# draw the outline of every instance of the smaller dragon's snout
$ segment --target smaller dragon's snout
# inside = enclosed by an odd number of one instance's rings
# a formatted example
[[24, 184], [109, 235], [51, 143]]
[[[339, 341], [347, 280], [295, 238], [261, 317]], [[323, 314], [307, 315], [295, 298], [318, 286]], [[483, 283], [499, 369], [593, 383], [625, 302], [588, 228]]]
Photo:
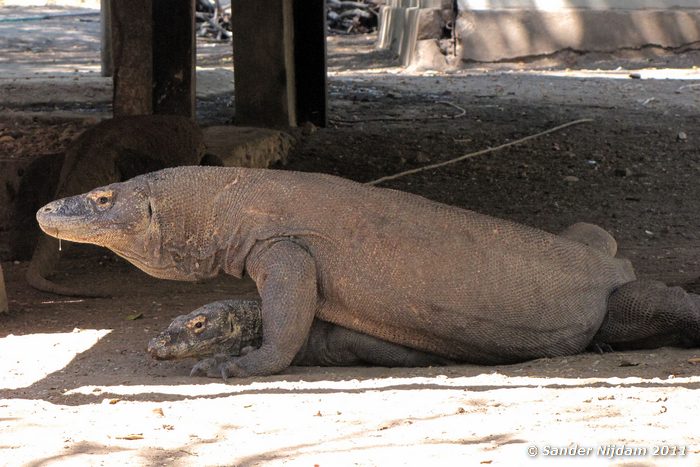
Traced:
[[158, 359], [167, 359], [167, 347], [171, 342], [171, 336], [168, 334], [163, 334], [151, 339], [148, 344], [146, 350], [153, 358]]

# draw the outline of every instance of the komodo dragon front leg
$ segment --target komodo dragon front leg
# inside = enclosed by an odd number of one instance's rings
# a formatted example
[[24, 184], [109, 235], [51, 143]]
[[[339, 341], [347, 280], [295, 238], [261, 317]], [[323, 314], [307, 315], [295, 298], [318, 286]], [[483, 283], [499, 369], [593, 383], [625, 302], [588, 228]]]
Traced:
[[306, 250], [291, 240], [270, 240], [259, 245], [252, 251], [246, 263], [246, 269], [251, 278], [255, 281], [262, 300], [262, 321], [263, 337], [261, 346], [241, 357], [233, 357], [213, 362], [209, 358], [200, 362], [192, 369], [192, 375], [204, 372], [209, 376], [214, 377], [220, 376], [224, 378], [275, 374], [288, 367], [307, 339], [319, 302], [316, 279], [316, 266], [314, 260]]

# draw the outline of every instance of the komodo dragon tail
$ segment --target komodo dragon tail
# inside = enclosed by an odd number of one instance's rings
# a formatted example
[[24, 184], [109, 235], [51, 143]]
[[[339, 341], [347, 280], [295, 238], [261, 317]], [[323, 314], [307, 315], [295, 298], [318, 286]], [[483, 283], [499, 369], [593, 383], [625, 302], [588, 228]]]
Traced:
[[608, 301], [607, 314], [592, 343], [593, 348], [624, 350], [649, 349], [665, 346], [694, 347], [700, 345], [700, 295], [689, 293], [680, 287], [669, 287], [660, 282], [651, 280], [636, 280], [623, 285], [612, 293]]
[[59, 295], [90, 298], [109, 298], [109, 295], [70, 287], [54, 283], [46, 278], [45, 276], [55, 271], [59, 260], [59, 248], [58, 241], [43, 234], [39, 239], [35, 249], [26, 274], [26, 280], [30, 286], [38, 290]]

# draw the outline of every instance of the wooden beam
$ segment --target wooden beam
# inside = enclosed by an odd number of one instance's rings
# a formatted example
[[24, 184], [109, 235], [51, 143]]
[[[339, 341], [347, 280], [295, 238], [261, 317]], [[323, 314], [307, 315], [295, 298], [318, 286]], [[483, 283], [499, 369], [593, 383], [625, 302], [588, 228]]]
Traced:
[[112, 23], [112, 50], [114, 67], [113, 72], [114, 89], [113, 94], [113, 116], [149, 114], [153, 113], [153, 85], [153, 36], [152, 5], [150, 1], [138, 0], [110, 0]]
[[153, 112], [157, 114], [170, 114], [194, 117], [196, 112], [195, 100], [196, 96], [196, 80], [195, 76], [196, 66], [196, 41], [194, 32], [195, 24], [195, 0], [153, 0]]
[[310, 121], [317, 126], [323, 127], [327, 126], [327, 79], [326, 24], [326, 0], [294, 0], [294, 31], [296, 86], [297, 120], [300, 123]]
[[7, 295], [5, 285], [2, 268], [0, 263], [0, 313], [6, 313], [9, 311]]
[[110, 0], [100, 0], [100, 15], [101, 37], [101, 76], [106, 77], [112, 77], [113, 71], [111, 25], [111, 4]]
[[232, 0], [232, 18], [235, 91], [236, 123], [244, 125], [275, 127], [296, 126], [296, 100], [293, 33], [293, 0]]

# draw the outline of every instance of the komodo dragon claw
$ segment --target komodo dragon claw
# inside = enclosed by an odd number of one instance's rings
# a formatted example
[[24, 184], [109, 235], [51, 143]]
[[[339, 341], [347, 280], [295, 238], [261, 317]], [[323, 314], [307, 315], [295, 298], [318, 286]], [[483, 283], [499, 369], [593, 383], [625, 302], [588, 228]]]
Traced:
[[611, 345], [607, 343], [594, 341], [589, 346], [589, 350], [595, 352], [599, 354], [611, 353], [616, 352]]
[[231, 377], [237, 377], [248, 376], [238, 365], [236, 365], [232, 357], [222, 354], [200, 360], [192, 368], [189, 376], [206, 376], [212, 378], [217, 378], [221, 377], [225, 382]]
[[216, 357], [209, 357], [211, 358], [206, 358], [199, 361], [193, 366], [189, 376], [207, 376], [218, 377], [218, 375], [212, 373], [219, 365], [219, 359]]

